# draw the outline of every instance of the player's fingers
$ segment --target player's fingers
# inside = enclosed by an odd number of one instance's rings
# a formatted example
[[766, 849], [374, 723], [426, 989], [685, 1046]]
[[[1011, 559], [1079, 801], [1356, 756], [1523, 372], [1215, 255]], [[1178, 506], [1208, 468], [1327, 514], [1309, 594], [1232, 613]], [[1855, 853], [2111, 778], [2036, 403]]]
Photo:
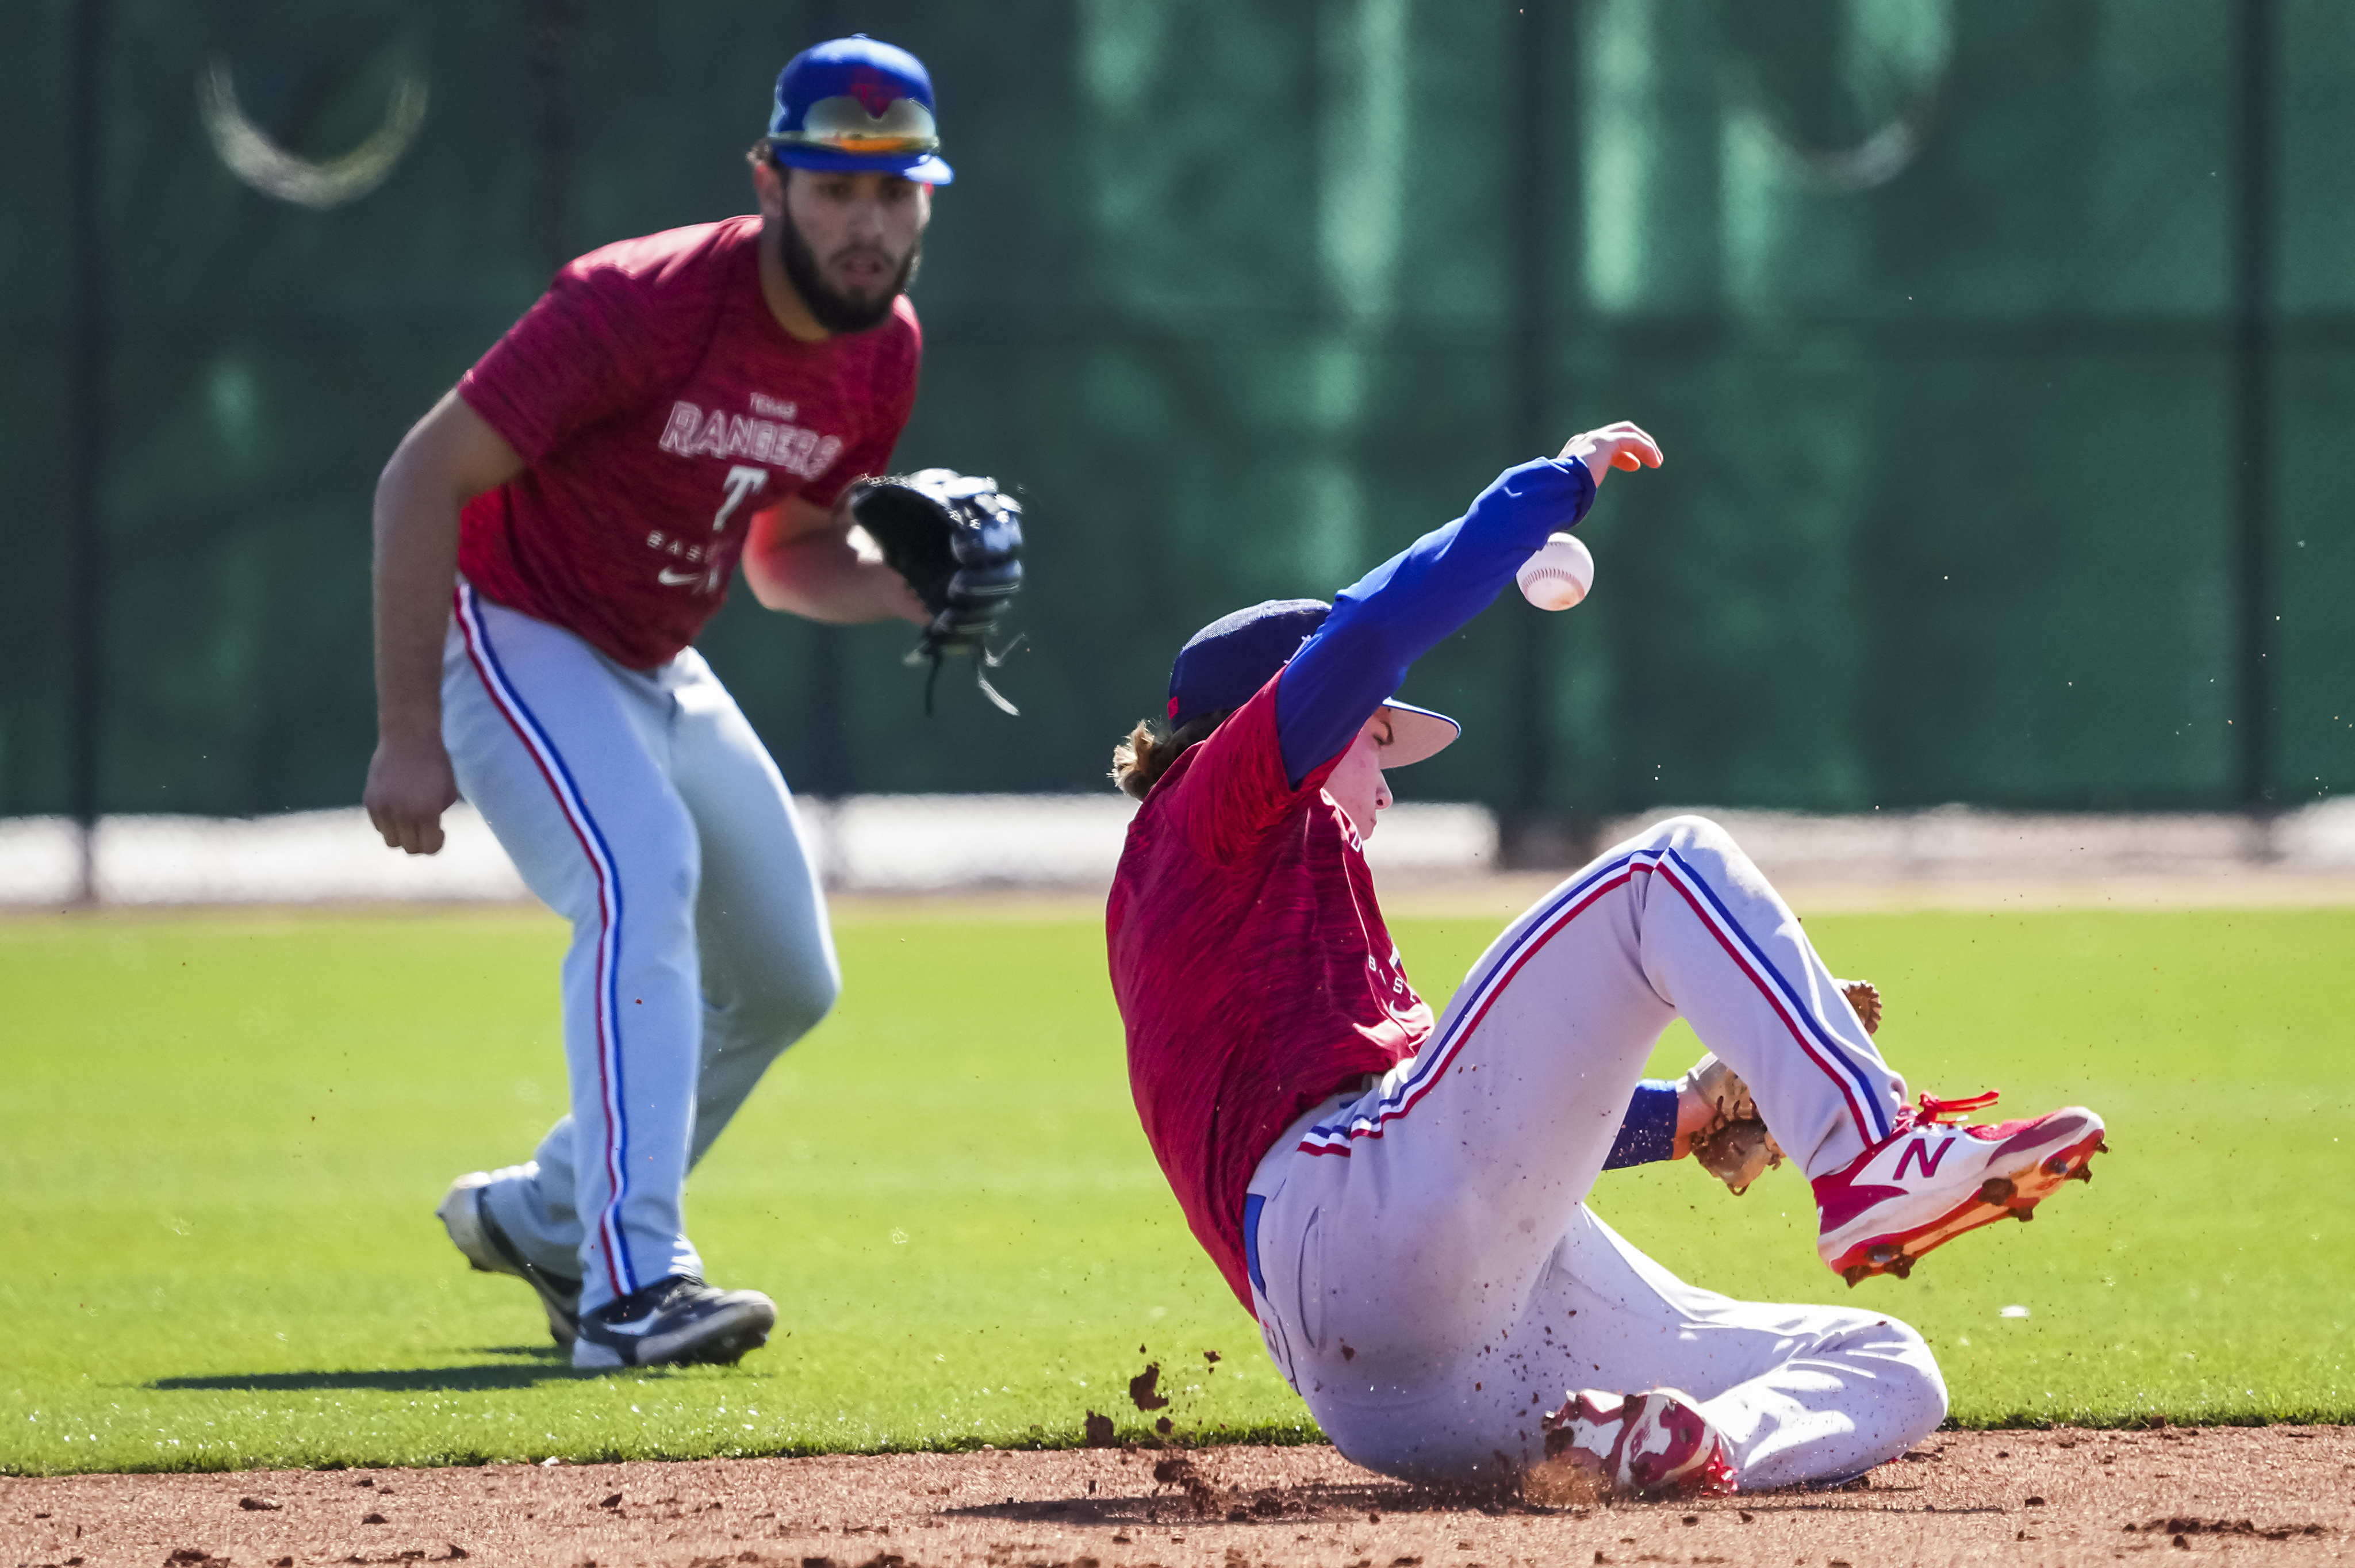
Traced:
[[437, 849], [441, 837], [438, 816], [411, 811], [397, 813], [387, 840], [393, 846], [410, 856], [433, 852], [427, 846], [429, 842]]
[[1634, 452], [1645, 465], [1656, 467], [1660, 465], [1663, 460], [1662, 451], [1656, 440], [1638, 427], [1630, 424], [1625, 427], [1625, 449]]
[[1646, 430], [1631, 421], [1620, 421], [1596, 433], [1624, 447], [1642, 452], [1655, 466], [1661, 456], [1659, 444]]

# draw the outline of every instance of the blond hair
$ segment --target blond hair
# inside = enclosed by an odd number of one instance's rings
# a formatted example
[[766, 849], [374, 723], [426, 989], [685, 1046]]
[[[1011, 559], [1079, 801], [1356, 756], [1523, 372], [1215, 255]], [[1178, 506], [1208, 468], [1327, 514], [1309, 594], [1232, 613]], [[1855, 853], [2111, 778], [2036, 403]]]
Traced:
[[1140, 720], [1126, 738], [1115, 745], [1110, 776], [1119, 788], [1133, 797], [1143, 801], [1151, 788], [1185, 751], [1208, 737], [1232, 710], [1197, 716], [1173, 731], [1161, 720]]

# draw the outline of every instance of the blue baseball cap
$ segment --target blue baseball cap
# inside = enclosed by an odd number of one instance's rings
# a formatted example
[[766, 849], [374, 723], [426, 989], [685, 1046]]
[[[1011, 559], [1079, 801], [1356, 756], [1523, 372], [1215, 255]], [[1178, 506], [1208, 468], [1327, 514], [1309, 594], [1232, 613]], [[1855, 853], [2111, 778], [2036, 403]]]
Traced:
[[780, 73], [766, 141], [773, 159], [794, 166], [831, 172], [886, 172], [936, 187], [953, 183], [954, 170], [938, 156], [939, 141], [932, 81], [923, 64], [908, 51], [859, 34], [818, 44], [795, 56]]
[[[1231, 613], [1202, 628], [1182, 646], [1171, 671], [1167, 713], [1173, 729], [1203, 715], [1232, 710], [1249, 700], [1289, 661], [1328, 616], [1330, 605], [1313, 599], [1268, 601]], [[1451, 717], [1392, 699], [1382, 706], [1391, 716], [1391, 741], [1381, 748], [1380, 764], [1386, 768], [1407, 765], [1432, 756], [1457, 739], [1462, 726]]]

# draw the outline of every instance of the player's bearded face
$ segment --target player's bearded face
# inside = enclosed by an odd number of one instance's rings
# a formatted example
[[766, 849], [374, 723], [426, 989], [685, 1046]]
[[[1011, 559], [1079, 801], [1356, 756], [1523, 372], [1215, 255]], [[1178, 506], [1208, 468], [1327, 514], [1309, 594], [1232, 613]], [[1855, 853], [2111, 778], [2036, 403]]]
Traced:
[[889, 317], [895, 299], [910, 286], [921, 262], [922, 231], [930, 206], [921, 187], [878, 176], [811, 178], [808, 171], [794, 171], [783, 213], [782, 260], [787, 276], [817, 323], [830, 334], [856, 334], [874, 328]]

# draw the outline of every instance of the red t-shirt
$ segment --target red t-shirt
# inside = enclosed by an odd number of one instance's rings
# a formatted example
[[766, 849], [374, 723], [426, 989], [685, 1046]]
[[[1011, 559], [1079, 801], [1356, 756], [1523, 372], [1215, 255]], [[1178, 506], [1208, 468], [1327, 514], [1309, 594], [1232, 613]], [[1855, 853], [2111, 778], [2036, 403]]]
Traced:
[[493, 601], [571, 630], [625, 666], [648, 669], [675, 656], [719, 607], [754, 515], [795, 496], [829, 507], [852, 478], [882, 472], [912, 406], [922, 339], [911, 304], [902, 296], [887, 322], [868, 332], [804, 344], [777, 324], [760, 290], [756, 247], [761, 219], [746, 216], [620, 242], [582, 256], [560, 271], [550, 289], [459, 383], [459, 394], [527, 460], [522, 475], [471, 502], [463, 512], [459, 567]]
[[1196, 1235], [1248, 1309], [1252, 1301], [1241, 1232], [1245, 1197], [1254, 1168], [1288, 1125], [1351, 1079], [1385, 1071], [1416, 1051], [1433, 1029], [1431, 1010], [1412, 987], [1381, 917], [1358, 833], [1323, 785], [1340, 754], [1319, 766], [1295, 791], [1287, 782], [1276, 726], [1273, 678], [1209, 736], [1183, 754], [1156, 784], [1134, 818], [1109, 899], [1107, 930], [1112, 984], [1126, 1029], [1132, 1089], [1146, 1135]]

